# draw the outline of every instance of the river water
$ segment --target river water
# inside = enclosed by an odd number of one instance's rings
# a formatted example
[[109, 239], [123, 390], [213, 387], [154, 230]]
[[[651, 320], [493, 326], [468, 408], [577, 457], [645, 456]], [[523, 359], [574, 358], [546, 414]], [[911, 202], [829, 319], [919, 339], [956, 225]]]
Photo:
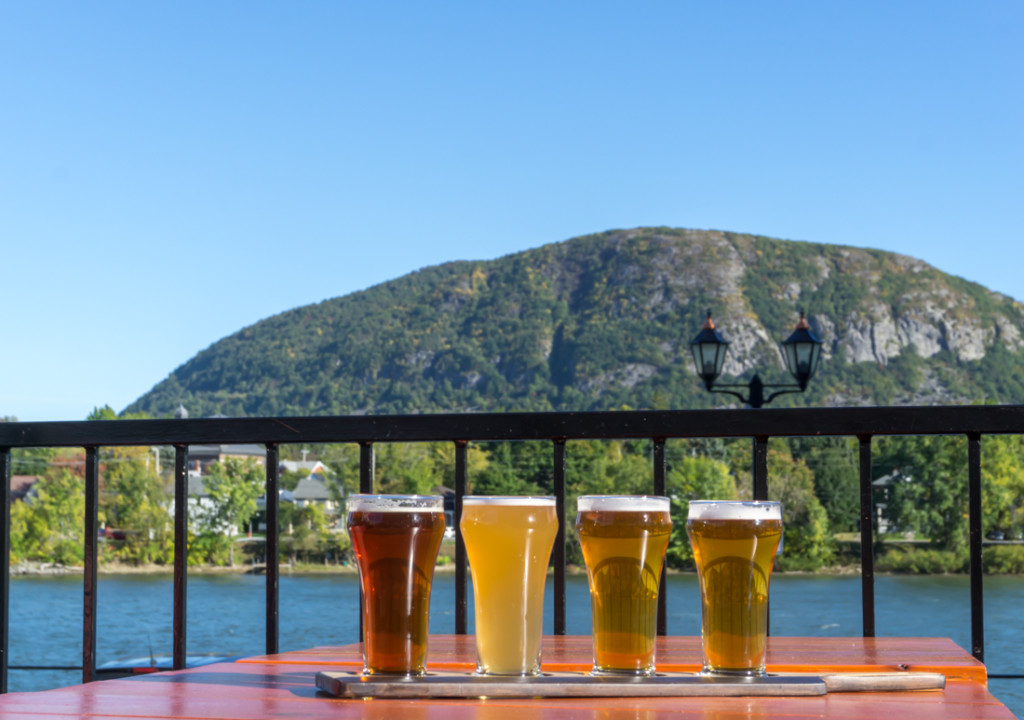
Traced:
[[[82, 576], [21, 576], [11, 578], [9, 665], [80, 665], [82, 657]], [[98, 582], [98, 662], [172, 652], [172, 579], [169, 575], [103, 575]], [[193, 575], [188, 578], [188, 653], [263, 654], [265, 641], [264, 618], [265, 579], [262, 575]], [[876, 578], [876, 634], [880, 636], [948, 636], [964, 648], [970, 648], [969, 584], [966, 577], [926, 576], [882, 576]], [[347, 644], [358, 640], [358, 585], [354, 575], [339, 574], [281, 575], [279, 647], [284, 651], [323, 645]], [[860, 576], [778, 575], [772, 578], [771, 633], [800, 636], [857, 636], [861, 634]], [[1024, 578], [991, 576], [985, 580], [985, 650], [989, 673], [1024, 673], [1024, 660], [1013, 652], [1024, 645]], [[694, 574], [670, 575], [668, 589], [668, 632], [674, 635], [700, 635], [699, 592]], [[435, 576], [430, 627], [434, 633], [454, 633], [454, 576], [449, 572]], [[567, 633], [590, 634], [590, 608], [585, 575], [567, 577]], [[81, 672], [10, 670], [9, 691], [37, 690], [79, 683]], [[1018, 716], [1024, 716], [1024, 680], [990, 680], [990, 690]], [[551, 589], [549, 581], [547, 608], [551, 608]], [[545, 632], [553, 632], [548, 614]]]

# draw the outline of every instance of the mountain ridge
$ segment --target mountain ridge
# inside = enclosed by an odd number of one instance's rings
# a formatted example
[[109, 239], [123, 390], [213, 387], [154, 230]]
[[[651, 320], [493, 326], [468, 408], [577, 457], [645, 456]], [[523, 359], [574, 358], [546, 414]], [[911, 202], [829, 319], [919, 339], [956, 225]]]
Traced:
[[756, 370], [765, 382], [787, 382], [777, 344], [791, 332], [801, 307], [824, 344], [822, 366], [805, 395], [780, 397], [776, 405], [942, 404], [979, 401], [1024, 402], [1024, 307], [1014, 299], [938, 270], [917, 259], [880, 250], [782, 240], [740, 233], [659, 227], [616, 230], [582, 236], [484, 261], [459, 260], [428, 267], [357, 292], [289, 310], [239, 330], [198, 353], [124, 410], [167, 417], [182, 403], [192, 415], [293, 415], [462, 411], [710, 407], [730, 402], [705, 392], [693, 369], [687, 342], [698, 332], [708, 307], [731, 344], [724, 375], [748, 377]]

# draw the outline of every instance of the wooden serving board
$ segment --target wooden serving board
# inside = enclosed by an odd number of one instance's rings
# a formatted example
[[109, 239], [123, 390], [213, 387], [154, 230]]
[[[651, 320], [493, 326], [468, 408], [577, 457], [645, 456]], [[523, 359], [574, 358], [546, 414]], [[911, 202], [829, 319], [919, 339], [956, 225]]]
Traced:
[[933, 673], [894, 673], [826, 675], [773, 675], [751, 678], [689, 674], [662, 674], [647, 678], [624, 678], [573, 673], [546, 673], [540, 676], [523, 678], [461, 674], [437, 674], [411, 678], [364, 676], [351, 672], [319, 672], [315, 678], [318, 689], [337, 697], [348, 698], [376, 697], [381, 698], [569, 697], [740, 696], [796, 696], [823, 695], [828, 692], [901, 691], [944, 688], [945, 676]]

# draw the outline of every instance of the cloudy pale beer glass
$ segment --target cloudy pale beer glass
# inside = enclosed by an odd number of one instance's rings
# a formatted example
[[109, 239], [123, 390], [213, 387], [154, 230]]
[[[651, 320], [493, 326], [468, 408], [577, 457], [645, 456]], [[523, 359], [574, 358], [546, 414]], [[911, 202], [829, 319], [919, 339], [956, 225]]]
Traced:
[[348, 498], [348, 527], [359, 570], [364, 602], [364, 674], [424, 675], [426, 668], [430, 593], [436, 559], [445, 528], [442, 496], [357, 495]]
[[540, 674], [544, 589], [549, 561], [558, 526], [554, 497], [464, 496], [460, 526], [471, 569], [474, 593], [477, 670], [480, 674], [525, 676]]
[[739, 501], [690, 501], [687, 530], [694, 553], [702, 599], [703, 672], [755, 676], [764, 675], [767, 635], [768, 588], [774, 559], [783, 530], [781, 504], [777, 502]]
[[664, 557], [671, 529], [669, 498], [645, 496], [583, 496], [578, 499], [577, 530], [587, 570], [591, 594], [595, 674], [653, 675], [655, 671], [655, 641], [659, 585]]

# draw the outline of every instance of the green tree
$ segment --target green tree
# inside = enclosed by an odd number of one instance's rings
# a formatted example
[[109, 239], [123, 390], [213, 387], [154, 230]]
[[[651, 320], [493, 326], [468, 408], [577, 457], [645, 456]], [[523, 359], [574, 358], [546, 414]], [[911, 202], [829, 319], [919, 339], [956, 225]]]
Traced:
[[15, 504], [11, 509], [11, 540], [12, 554], [16, 559], [32, 560], [69, 565], [80, 565], [84, 558], [83, 526], [84, 510], [84, 481], [64, 468], [41, 477], [37, 483], [35, 498]]
[[582, 564], [582, 554], [574, 528], [577, 511], [577, 497], [585, 495], [620, 494], [651, 494], [653, 487], [653, 467], [649, 441], [603, 441], [582, 440], [568, 442], [566, 446], [566, 505], [565, 527], [567, 562]]
[[425, 443], [382, 443], [376, 446], [376, 459], [377, 483], [380, 492], [402, 494], [430, 494], [439, 486], [443, 485], [445, 479], [437, 470], [429, 444]]
[[566, 443], [566, 482], [573, 496], [596, 494], [651, 494], [653, 486], [653, 468], [650, 441], [610, 441], [580, 440]]
[[[215, 519], [225, 526], [239, 529], [256, 514], [258, 497], [265, 491], [265, 471], [251, 458], [244, 461], [230, 457], [221, 462], [210, 465], [204, 481], [207, 491], [215, 504]], [[234, 566], [234, 543], [231, 543], [228, 560], [230, 565]]]
[[[455, 485], [456, 451], [456, 446], [454, 442], [439, 442], [430, 444], [430, 450], [437, 476], [441, 479], [444, 486], [454, 489]], [[482, 444], [476, 443], [469, 443], [466, 447], [466, 459], [467, 483], [471, 492], [479, 492], [474, 480], [489, 469], [490, 457]]]
[[487, 443], [487, 452], [482, 463], [478, 463], [471, 473], [473, 493], [481, 495], [528, 495], [547, 494], [551, 492], [552, 458], [551, 443], [525, 442]]
[[791, 441], [794, 457], [803, 460], [812, 471], [815, 492], [828, 516], [830, 533], [849, 532], [857, 530], [860, 511], [859, 456], [856, 439], [841, 437], [823, 437], [817, 438], [795, 439]]
[[102, 407], [94, 407], [86, 419], [88, 421], [105, 420], [117, 420], [117, 413], [107, 404]]
[[327, 518], [322, 508], [316, 504], [308, 504], [300, 509], [297, 515], [290, 544], [291, 558], [293, 563], [297, 554], [301, 559], [307, 562], [311, 560], [314, 554], [323, 553], [326, 547], [329, 534]]
[[667, 555], [667, 563], [674, 568], [694, 568], [693, 555], [686, 531], [689, 501], [701, 499], [712, 500], [732, 500], [738, 498], [734, 478], [730, 475], [728, 466], [723, 462], [699, 455], [684, 455], [674, 459], [666, 474], [666, 491], [671, 500], [672, 530]]
[[551, 494], [553, 490], [553, 463], [554, 453], [552, 443], [547, 441], [522, 441], [518, 442], [486, 442], [479, 445], [470, 445], [470, 451], [477, 447], [483, 458], [468, 467], [474, 493], [486, 495], [509, 494]]
[[777, 562], [779, 569], [815, 570], [833, 561], [835, 552], [833, 539], [828, 530], [828, 516], [815, 494], [813, 474], [804, 462], [794, 458], [782, 442], [774, 445], [770, 444], [768, 455], [768, 498], [782, 503], [784, 528], [783, 551]]
[[101, 494], [101, 506], [106, 523], [125, 532], [125, 539], [114, 548], [114, 556], [121, 560], [133, 563], [167, 563], [172, 559], [173, 547], [172, 521], [168, 511], [170, 496], [164, 483], [155, 470], [155, 463], [149, 463], [152, 456], [149, 447], [117, 447], [103, 451], [104, 490]]
[[294, 491], [297, 486], [302, 479], [310, 475], [310, 470], [303, 468], [293, 471], [285, 469], [279, 474], [279, 485], [282, 490]]
[[966, 552], [967, 536], [967, 467], [966, 439], [959, 437], [931, 436], [883, 438], [879, 443], [879, 468], [882, 473], [895, 472], [908, 481], [892, 484], [892, 500], [888, 503], [889, 520], [896, 527], [913, 531], [942, 549], [962, 554]]
[[995, 529], [1009, 535], [1016, 536], [1024, 530], [1024, 436], [1009, 436], [986, 436], [982, 437], [981, 467], [983, 514], [983, 530], [986, 534]]
[[18, 502], [13, 503], [10, 508], [10, 541], [11, 545], [10, 560], [12, 565], [23, 561], [36, 560], [51, 561], [50, 557], [45, 552], [45, 542], [50, 536], [50, 531], [46, 524], [46, 517], [33, 506], [34, 498], [30, 501]]
[[360, 447], [351, 443], [325, 444], [319, 448], [319, 458], [330, 470], [324, 479], [333, 500], [337, 503], [339, 508], [344, 509], [344, 499], [349, 495], [359, 491]]

